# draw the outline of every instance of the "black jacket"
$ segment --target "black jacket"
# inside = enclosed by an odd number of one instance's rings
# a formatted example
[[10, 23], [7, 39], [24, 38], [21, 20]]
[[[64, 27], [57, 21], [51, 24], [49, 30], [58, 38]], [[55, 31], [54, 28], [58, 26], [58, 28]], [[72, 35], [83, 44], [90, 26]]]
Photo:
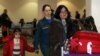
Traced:
[[[49, 41], [50, 39], [49, 43], [50, 41], [50, 56], [61, 56], [61, 46], [65, 45], [64, 44], [64, 39], [65, 41], [64, 35], [65, 37], [65, 32], [61, 21], [57, 19], [58, 20], [53, 20], [52, 25], [51, 23], [50, 34], [49, 39], [50, 37]], [[66, 34], [68, 39], [70, 39], [70, 38], [78, 29], [76, 26], [76, 24], [75, 26], [71, 20], [66, 20], [67, 26], [66, 24], [67, 28], [67, 34]], [[55, 48], [56, 46], [56, 50]]]

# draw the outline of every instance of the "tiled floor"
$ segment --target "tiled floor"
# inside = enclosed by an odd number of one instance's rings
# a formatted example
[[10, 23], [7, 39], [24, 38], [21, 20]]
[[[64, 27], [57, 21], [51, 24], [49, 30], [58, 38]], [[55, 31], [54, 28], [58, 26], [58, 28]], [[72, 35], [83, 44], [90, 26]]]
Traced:
[[[32, 53], [26, 51], [26, 56], [42, 56], [41, 52], [40, 50], [39, 54], [35, 54], [34, 52]], [[32, 46], [32, 39], [29, 39], [28, 42], [29, 45]], [[2, 47], [0, 50], [0, 56], [4, 56], [1, 54], [3, 54]]]

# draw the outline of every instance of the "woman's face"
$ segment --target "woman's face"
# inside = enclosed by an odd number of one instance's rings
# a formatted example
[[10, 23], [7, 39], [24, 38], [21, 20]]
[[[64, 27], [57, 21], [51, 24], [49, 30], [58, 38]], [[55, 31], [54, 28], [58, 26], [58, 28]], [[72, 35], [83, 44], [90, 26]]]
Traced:
[[51, 9], [51, 8], [47, 6], [46, 8], [45, 6], [45, 10], [43, 12], [44, 16], [47, 17], [51, 17], [51, 12], [52, 14]]
[[65, 8], [62, 8], [59, 16], [60, 16], [61, 19], [66, 19], [68, 15], [68, 14]]
[[15, 38], [20, 38], [20, 32], [15, 32]]

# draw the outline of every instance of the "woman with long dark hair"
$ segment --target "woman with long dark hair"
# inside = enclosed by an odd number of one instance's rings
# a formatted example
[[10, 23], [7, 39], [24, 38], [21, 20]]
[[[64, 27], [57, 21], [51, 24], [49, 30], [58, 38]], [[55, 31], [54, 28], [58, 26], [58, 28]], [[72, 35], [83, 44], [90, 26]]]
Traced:
[[59, 19], [62, 23], [65, 30], [66, 35], [66, 39], [70, 39], [70, 38], [77, 30], [77, 28], [72, 21], [70, 15], [70, 13], [67, 7], [63, 5], [62, 5], [58, 6], [58, 8], [56, 10], [55, 14], [55, 18]]
[[65, 45], [64, 43], [65, 47], [64, 49], [66, 49], [66, 44], [68, 43], [68, 39], [69, 41], [72, 35], [73, 37], [73, 35], [78, 29], [74, 24], [71, 19], [71, 16], [69, 11], [67, 7], [63, 5], [62, 5], [58, 6], [58, 8], [56, 10], [55, 14], [55, 18], [59, 19], [61, 22], [63, 26], [64, 32], [64, 34], [65, 32], [64, 37], [62, 37], [64, 40]]

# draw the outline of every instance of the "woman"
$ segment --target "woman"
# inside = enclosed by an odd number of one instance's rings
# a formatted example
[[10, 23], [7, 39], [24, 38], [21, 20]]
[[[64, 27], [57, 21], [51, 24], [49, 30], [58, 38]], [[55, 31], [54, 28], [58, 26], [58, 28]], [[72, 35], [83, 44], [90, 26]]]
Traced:
[[[65, 33], [63, 39], [65, 40], [63, 41], [67, 43], [68, 41], [74, 33], [79, 29], [76, 28], [79, 28], [75, 26], [72, 22], [70, 16], [71, 16], [69, 11], [67, 7], [63, 5], [61, 5], [57, 7], [59, 8], [56, 9], [55, 15], [55, 18], [59, 19], [61, 22], [63, 26], [64, 32]], [[65, 44], [65, 48], [66, 48], [66, 44]], [[66, 40], [67, 40], [67, 41], [66, 41]]]
[[67, 7], [63, 5], [62, 5], [58, 6], [58, 8], [56, 10], [55, 14], [55, 18], [59, 19], [61, 21], [65, 31], [66, 35], [66, 39], [70, 39], [70, 38], [77, 30], [77, 28], [72, 21], [70, 17], [70, 13]]
[[[6, 39], [3, 39], [4, 42], [9, 42], [5, 45], [4, 49], [5, 48], [4, 51], [3, 51], [4, 53], [3, 53], [3, 56], [25, 56], [25, 50], [30, 52], [34, 52], [34, 49], [32, 47], [28, 46], [27, 41], [26, 39], [24, 39], [24, 37], [21, 35], [21, 30], [19, 28], [17, 28], [14, 30], [14, 35], [13, 36], [8, 36], [8, 37], [6, 37]], [[8, 39], [7, 39], [8, 38]]]
[[42, 52], [43, 56], [49, 56], [49, 41], [48, 37], [49, 27], [51, 23], [51, 6], [47, 4], [45, 4], [42, 9], [43, 14], [43, 18], [39, 21], [36, 28], [37, 29], [33, 42], [34, 40], [34, 44], [33, 44], [35, 48], [35, 52], [38, 52], [39, 50], [38, 46], [40, 43], [40, 48]]

